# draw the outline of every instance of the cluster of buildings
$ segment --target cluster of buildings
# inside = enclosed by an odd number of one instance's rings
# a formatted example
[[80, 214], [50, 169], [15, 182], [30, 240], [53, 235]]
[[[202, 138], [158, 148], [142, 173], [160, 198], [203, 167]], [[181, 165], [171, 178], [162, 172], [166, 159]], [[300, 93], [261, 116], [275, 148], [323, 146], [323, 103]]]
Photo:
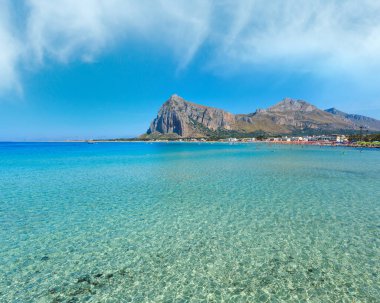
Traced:
[[308, 142], [313, 143], [348, 143], [348, 139], [345, 135], [337, 134], [333, 134], [331, 135], [325, 135], [303, 136], [292, 136], [290, 137], [286, 136], [278, 137], [272, 137], [263, 139], [251, 138], [233, 138], [221, 139], [218, 141], [225, 142], [252, 142], [256, 141], [273, 142], [284, 142], [284, 143], [288, 142], [301, 143]]
[[296, 141], [297, 142], [328, 142], [343, 143], [347, 143], [349, 138], [344, 135], [337, 134], [333, 134], [331, 135], [324, 135], [306, 136], [302, 136], [290, 137], [284, 136], [286, 137], [271, 138], [264, 140], [267, 141], [277, 141], [292, 142]]
[[[302, 136], [289, 136], [262, 138], [230, 138], [216, 140], [219, 142], [238, 143], [239, 142], [255, 142], [257, 141], [290, 144], [341, 144], [348, 143], [348, 139], [345, 135], [337, 134], [333, 134], [331, 135], [324, 135]], [[211, 140], [204, 138], [180, 138], [173, 141], [181, 142], [205, 142]], [[172, 140], [159, 139], [157, 140], [153, 140], [151, 141], [164, 142], [172, 141]]]

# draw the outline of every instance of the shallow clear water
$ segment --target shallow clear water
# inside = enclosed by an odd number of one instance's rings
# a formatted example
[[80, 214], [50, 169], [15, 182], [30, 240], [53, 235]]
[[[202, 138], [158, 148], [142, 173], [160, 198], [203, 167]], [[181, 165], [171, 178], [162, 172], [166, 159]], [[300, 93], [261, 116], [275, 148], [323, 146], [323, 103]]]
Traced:
[[0, 148], [0, 302], [380, 302], [380, 150], [362, 150], [349, 148], [284, 146], [261, 144], [219, 144], [111, 143], [95, 144], [73, 143], [1, 143]]

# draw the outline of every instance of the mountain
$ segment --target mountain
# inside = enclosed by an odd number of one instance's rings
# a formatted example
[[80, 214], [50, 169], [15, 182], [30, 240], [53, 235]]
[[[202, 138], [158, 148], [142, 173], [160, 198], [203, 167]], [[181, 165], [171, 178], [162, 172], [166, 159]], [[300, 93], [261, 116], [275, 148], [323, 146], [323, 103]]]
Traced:
[[353, 114], [348, 114], [339, 110], [335, 108], [329, 108], [331, 109], [326, 109], [325, 111], [334, 115], [338, 116], [347, 121], [350, 121], [358, 127], [362, 126], [366, 129], [371, 130], [380, 130], [380, 120], [376, 120], [376, 119], [361, 115]]
[[153, 120], [147, 133], [150, 134], [156, 133], [165, 134], [176, 134], [182, 137], [200, 137], [206, 130], [215, 131], [222, 129], [230, 130], [234, 128], [235, 119], [234, 115], [219, 109], [204, 106], [189, 102], [176, 95], [172, 95], [162, 106], [159, 111], [157, 117]]
[[[233, 114], [218, 108], [208, 107], [190, 102], [177, 95], [172, 95], [161, 107], [156, 117], [151, 123], [147, 133], [142, 136], [147, 138], [164, 137], [176, 138], [219, 137], [237, 136], [238, 137], [263, 134], [270, 135], [295, 134], [308, 134], [342, 132], [352, 132], [359, 129], [359, 125], [349, 119], [330, 112], [321, 110], [306, 101], [287, 98], [267, 109], [260, 109], [253, 113], [247, 114]], [[380, 127], [376, 127], [369, 130], [380, 130]]]

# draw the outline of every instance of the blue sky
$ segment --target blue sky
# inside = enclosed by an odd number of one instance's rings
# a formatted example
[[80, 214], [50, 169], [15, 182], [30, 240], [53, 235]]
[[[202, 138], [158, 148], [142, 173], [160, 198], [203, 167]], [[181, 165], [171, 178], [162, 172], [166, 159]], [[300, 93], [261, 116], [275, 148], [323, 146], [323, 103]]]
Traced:
[[234, 113], [246, 113], [270, 106], [286, 97], [305, 99], [321, 108], [335, 107], [346, 112], [362, 114], [380, 119], [380, 18], [380, 1], [359, 1], [269, 1], [253, 0], [192, 1], [64, 0], [51, 1], [35, 0], [23, 1], [0, 0], [0, 140], [42, 140], [129, 137], [144, 133], [161, 105], [171, 94], [176, 93], [191, 101], [222, 108]]

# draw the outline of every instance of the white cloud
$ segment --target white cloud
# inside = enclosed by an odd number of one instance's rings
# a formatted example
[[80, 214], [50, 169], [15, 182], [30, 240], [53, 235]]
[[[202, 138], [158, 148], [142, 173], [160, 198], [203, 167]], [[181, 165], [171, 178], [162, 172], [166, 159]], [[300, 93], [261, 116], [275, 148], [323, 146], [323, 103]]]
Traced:
[[30, 13], [27, 30], [31, 51], [41, 64], [47, 56], [65, 62], [77, 58], [92, 58], [101, 52], [115, 45], [120, 41], [131, 39], [140, 39], [150, 43], [154, 42], [166, 45], [171, 49], [180, 61], [180, 65], [185, 65], [189, 62], [203, 40], [207, 31], [208, 14], [210, 9], [208, 1], [196, 1], [191, 4], [186, 1], [143, 1], [121, 0], [66, 0], [56, 1], [30, 0]]
[[103, 53], [121, 44], [132, 43], [137, 40], [155, 48], [171, 52], [178, 63], [178, 69], [186, 68], [203, 44], [207, 44], [209, 57], [208, 64], [214, 68], [219, 68], [262, 65], [270, 67], [277, 65], [283, 65], [291, 69], [323, 74], [327, 72], [338, 72], [354, 76], [358, 73], [371, 73], [380, 66], [380, 3], [376, 0], [327, 1], [321, 0], [274, 0], [269, 2], [261, 0], [224, 0], [220, 1], [202, 0], [189, 1], [181, 0], [159, 0], [155, 1], [143, 0], [55, 0], [29, 0], [24, 4], [20, 1], [17, 5], [23, 5], [26, 12], [26, 24], [18, 24], [11, 11], [16, 5], [10, 6], [11, 0], [0, 0], [0, 90], [15, 88], [20, 84], [20, 64], [40, 68], [47, 59], [63, 63], [69, 63], [76, 60], [90, 63]]
[[21, 87], [19, 81], [18, 70], [19, 60], [22, 53], [22, 47], [19, 41], [13, 37], [16, 29], [12, 28], [11, 20], [10, 7], [6, 1], [0, 0], [0, 91], [14, 89], [19, 92], [21, 91]]
[[[283, 64], [296, 69], [305, 69], [309, 71], [315, 71], [326, 68], [353, 72], [357, 69], [368, 68], [373, 65], [374, 60], [379, 61], [380, 57], [380, 1], [326, 1], [274, 0], [270, 2], [264, 1], [253, 1], [253, 5], [248, 8], [243, 8], [239, 14], [233, 18], [230, 33], [221, 37], [216, 43], [224, 46], [219, 54], [219, 58], [228, 57], [238, 63], [267, 64]], [[225, 60], [216, 63], [230, 62]], [[241, 6], [245, 1], [239, 1]]]

